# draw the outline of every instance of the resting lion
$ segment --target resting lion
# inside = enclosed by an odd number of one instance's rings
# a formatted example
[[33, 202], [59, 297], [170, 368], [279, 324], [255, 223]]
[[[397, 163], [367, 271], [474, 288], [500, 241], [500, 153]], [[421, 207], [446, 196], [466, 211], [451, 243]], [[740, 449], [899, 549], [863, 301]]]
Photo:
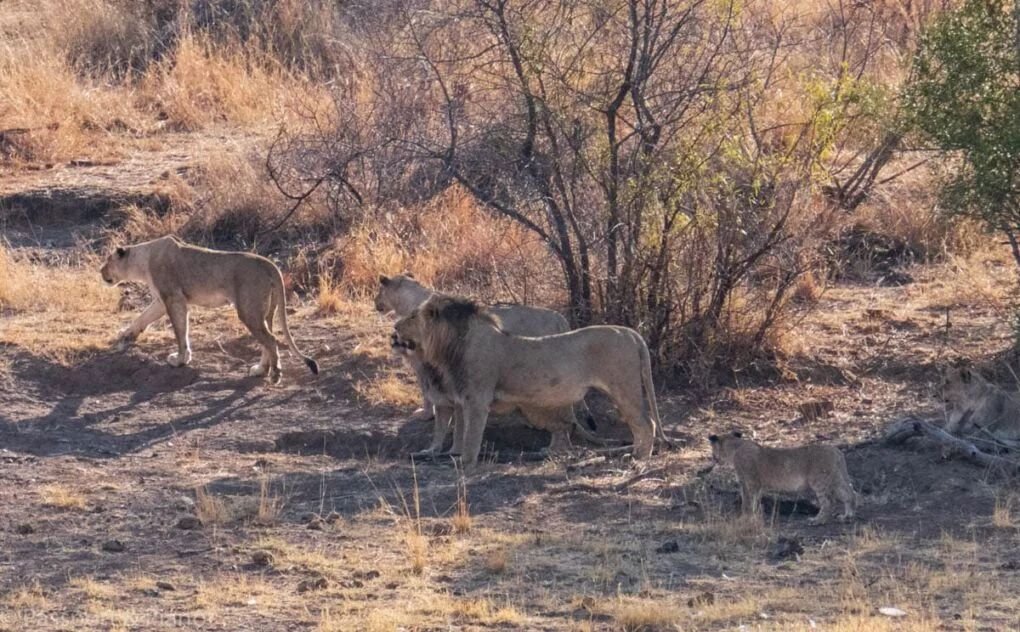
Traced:
[[1014, 394], [1007, 392], [985, 380], [978, 372], [966, 367], [951, 367], [945, 371], [943, 383], [943, 398], [946, 408], [947, 421], [945, 429], [949, 432], [960, 435], [972, 435], [978, 432], [990, 434], [992, 438], [1010, 441], [1020, 441], [1020, 403]]
[[610, 397], [634, 436], [634, 456], [645, 459], [651, 455], [659, 418], [651, 376], [650, 359], [646, 345], [638, 333], [628, 328], [611, 326], [593, 326], [560, 334], [538, 337], [522, 337], [503, 331], [499, 319], [488, 310], [466, 299], [435, 295], [395, 324], [396, 342], [412, 350], [420, 350], [422, 360], [434, 369], [442, 391], [448, 395], [463, 418], [464, 423], [461, 455], [467, 465], [476, 463], [481, 449], [482, 435], [490, 409], [494, 406], [538, 406], [548, 409], [570, 406], [582, 399], [589, 388], [598, 388]]
[[273, 318], [278, 314], [285, 341], [292, 352], [302, 358], [312, 373], [318, 374], [317, 362], [300, 353], [292, 339], [286, 319], [284, 284], [280, 271], [270, 260], [254, 254], [211, 250], [187, 244], [172, 236], [165, 237], [127, 247], [118, 247], [101, 268], [102, 280], [111, 285], [131, 281], [148, 284], [154, 300], [128, 327], [119, 332], [118, 341], [122, 348], [132, 344], [147, 327], [168, 313], [178, 344], [178, 351], [169, 355], [167, 359], [172, 366], [184, 366], [190, 362], [192, 355], [189, 338], [188, 308], [191, 304], [211, 308], [233, 303], [241, 320], [263, 348], [260, 362], [250, 368], [249, 375], [268, 375], [274, 384], [279, 382], [281, 374], [277, 340], [272, 333]]
[[819, 444], [788, 448], [765, 447], [743, 438], [739, 431], [729, 435], [709, 437], [715, 462], [734, 467], [741, 489], [742, 510], [747, 514], [758, 514], [762, 493], [769, 492], [800, 494], [813, 491], [819, 503], [819, 513], [810, 522], [820, 524], [831, 520], [834, 504], [842, 504], [841, 520], [853, 519], [856, 500], [843, 455], [836, 447]]
[[[450, 431], [451, 421], [455, 419], [455, 407], [451, 398], [443, 392], [438, 371], [421, 358], [420, 350], [410, 350], [395, 337], [392, 342], [393, 351], [404, 358], [414, 371], [423, 395], [423, 409], [434, 414], [434, 429], [430, 447], [417, 453], [422, 456], [439, 454]], [[501, 305], [489, 308], [491, 313], [500, 319], [504, 330], [520, 335], [538, 336], [566, 332], [570, 326], [562, 315], [549, 309], [519, 305]], [[436, 293], [408, 275], [396, 275], [391, 277], [381, 276], [379, 289], [375, 298], [375, 308], [382, 313], [394, 312], [398, 317], [405, 317]], [[551, 433], [550, 453], [569, 447], [571, 430], [575, 423], [588, 440], [597, 440], [576, 421], [572, 406], [549, 409], [521, 406], [521, 411], [530, 424]], [[461, 453], [463, 433], [455, 427], [453, 453]], [[498, 414], [510, 413], [519, 407], [512, 405], [494, 408], [491, 412]]]

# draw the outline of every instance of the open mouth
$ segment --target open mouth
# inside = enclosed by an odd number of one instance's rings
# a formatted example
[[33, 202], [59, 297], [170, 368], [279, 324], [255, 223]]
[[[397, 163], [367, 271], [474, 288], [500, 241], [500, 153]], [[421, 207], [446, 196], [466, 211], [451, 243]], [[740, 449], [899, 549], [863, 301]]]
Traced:
[[391, 334], [391, 347], [396, 350], [413, 350], [417, 347], [414, 342], [410, 340], [404, 340], [395, 332]]

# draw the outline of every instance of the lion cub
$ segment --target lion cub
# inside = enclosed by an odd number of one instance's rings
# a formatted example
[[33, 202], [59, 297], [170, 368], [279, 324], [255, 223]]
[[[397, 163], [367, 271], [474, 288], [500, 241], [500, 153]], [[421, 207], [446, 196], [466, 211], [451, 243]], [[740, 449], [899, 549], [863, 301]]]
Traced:
[[834, 505], [841, 502], [843, 509], [840, 519], [845, 520], [853, 518], [856, 498], [842, 453], [835, 447], [824, 445], [811, 445], [789, 448], [775, 448], [765, 447], [743, 438], [739, 431], [729, 435], [709, 437], [714, 461], [734, 467], [741, 487], [742, 506], [745, 513], [758, 513], [761, 497], [764, 492], [778, 492], [800, 494], [810, 491], [816, 495], [820, 509], [818, 515], [810, 521], [814, 524], [822, 524], [831, 518]]
[[951, 367], [946, 370], [943, 383], [943, 398], [946, 408], [947, 420], [945, 430], [951, 433], [965, 436], [981, 430], [998, 439], [1012, 441], [1020, 440], [1020, 401], [1015, 393], [1010, 393], [987, 381], [977, 372], [965, 367]]

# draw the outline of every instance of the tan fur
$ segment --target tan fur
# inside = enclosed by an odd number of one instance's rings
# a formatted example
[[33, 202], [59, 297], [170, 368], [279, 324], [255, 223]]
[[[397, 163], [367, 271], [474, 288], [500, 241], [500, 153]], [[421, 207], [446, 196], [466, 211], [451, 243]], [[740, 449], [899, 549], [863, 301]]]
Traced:
[[423, 361], [436, 368], [442, 379], [442, 389], [454, 402], [464, 419], [463, 458], [469, 465], [477, 461], [488, 412], [493, 405], [534, 405], [549, 409], [568, 406], [582, 400], [588, 388], [596, 388], [606, 393], [613, 401], [634, 435], [634, 456], [645, 458], [651, 455], [659, 418], [651, 376], [650, 358], [644, 341], [637, 332], [624, 327], [594, 326], [559, 334], [539, 337], [522, 337], [505, 332], [489, 311], [467, 300], [437, 295], [394, 325], [397, 336], [415, 349], [420, 348]]
[[987, 381], [978, 372], [966, 367], [951, 367], [945, 371], [943, 382], [943, 398], [946, 408], [946, 431], [959, 435], [988, 434], [995, 438], [1010, 441], [1020, 440], [1020, 402], [1015, 394], [1010, 393]]
[[285, 341], [292, 352], [301, 357], [312, 372], [318, 374], [318, 367], [314, 360], [300, 353], [292, 339], [286, 318], [284, 285], [280, 271], [270, 260], [254, 254], [211, 250], [186, 244], [171, 235], [132, 246], [117, 248], [101, 268], [102, 280], [113, 285], [128, 281], [148, 284], [154, 301], [127, 327], [119, 333], [118, 342], [122, 348], [131, 344], [150, 325], [168, 314], [178, 343], [178, 351], [167, 356], [172, 366], [187, 366], [192, 356], [189, 338], [188, 309], [190, 305], [213, 307], [233, 304], [241, 320], [263, 348], [260, 362], [249, 369], [249, 375], [269, 375], [274, 384], [279, 382], [281, 374], [277, 340], [272, 333], [273, 318], [278, 315]]
[[831, 519], [834, 505], [841, 504], [843, 509], [840, 518], [845, 520], [853, 518], [856, 500], [843, 455], [837, 448], [819, 444], [788, 448], [763, 447], [734, 433], [730, 435], [709, 437], [715, 461], [734, 468], [741, 487], [742, 506], [745, 513], [758, 513], [762, 494], [767, 492], [796, 494], [815, 493], [821, 511], [811, 522], [823, 523]]
[[[423, 395], [423, 409], [433, 412], [434, 424], [432, 440], [428, 448], [419, 452], [420, 455], [434, 455], [442, 450], [452, 422], [454, 426], [454, 439], [453, 452], [461, 453], [464, 428], [456, 423], [459, 419], [452, 400], [442, 390], [436, 370], [425, 362], [419, 350], [412, 351], [396, 344], [393, 350], [403, 358], [414, 371]], [[502, 305], [489, 308], [489, 312], [499, 320], [503, 329], [519, 335], [537, 336], [567, 332], [570, 325], [561, 314], [545, 308], [517, 305]], [[391, 277], [380, 277], [380, 284], [375, 300], [375, 308], [382, 313], [394, 312], [398, 317], [405, 317], [436, 293], [408, 275], [396, 275]], [[553, 409], [525, 406], [498, 407], [489, 412], [497, 414], [505, 414], [519, 408], [531, 426], [551, 432], [552, 436], [549, 451], [554, 452], [570, 447], [570, 431], [575, 424], [583, 433], [583, 427], [577, 422], [572, 406]]]

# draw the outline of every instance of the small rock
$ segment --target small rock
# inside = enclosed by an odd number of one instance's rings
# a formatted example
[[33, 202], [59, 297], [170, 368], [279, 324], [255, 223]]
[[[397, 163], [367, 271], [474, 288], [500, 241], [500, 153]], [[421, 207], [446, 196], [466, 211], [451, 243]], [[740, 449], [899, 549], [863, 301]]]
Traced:
[[337, 523], [341, 521], [342, 517], [340, 514], [332, 510], [324, 519], [327, 523], [332, 525]]
[[172, 583], [165, 581], [157, 581], [155, 585], [159, 589], [165, 591], [175, 591], [176, 587]]
[[674, 540], [670, 540], [665, 542], [661, 545], [655, 549], [655, 552], [661, 554], [666, 554], [679, 552], [680, 549], [678, 541]]
[[116, 539], [112, 539], [105, 542], [101, 545], [101, 550], [108, 552], [122, 552], [126, 550], [124, 543]]
[[400, 586], [399, 582], [393, 581], [395, 582], [388, 582], [384, 587], [390, 590], [394, 590], [396, 589]]
[[35, 528], [31, 524], [27, 523], [18, 524], [15, 528], [15, 532], [20, 535], [27, 535], [31, 534], [35, 532]]
[[316, 590], [321, 590], [328, 587], [328, 582], [325, 577], [319, 577], [303, 580], [298, 584], [297, 589], [299, 593], [303, 593]]
[[202, 522], [196, 516], [186, 515], [179, 519], [176, 525], [177, 529], [188, 530], [195, 530], [202, 527]]
[[878, 610], [879, 613], [885, 616], [897, 618], [908, 616], [906, 612], [898, 608], [892, 607], [880, 607]]
[[252, 563], [257, 566], [266, 567], [271, 567], [274, 563], [274, 557], [270, 552], [263, 550], [257, 550], [252, 553]]
[[309, 521], [306, 528], [311, 530], [324, 531], [326, 527], [326, 523], [322, 519], [316, 516], [310, 521]]
[[713, 605], [715, 601], [714, 593], [706, 591], [698, 595], [689, 599], [687, 603], [688, 607], [691, 608]]
[[344, 580], [340, 582], [341, 587], [349, 589], [360, 588], [364, 587], [364, 583], [362, 581], [355, 579], [350, 580]]
[[143, 589], [142, 592], [143, 595], [149, 597], [160, 597], [161, 595], [160, 591], [155, 589]]
[[1006, 570], [1013, 571], [1020, 570], [1020, 560], [1013, 559], [1001, 564], [999, 567], [1000, 570]]
[[804, 549], [799, 539], [795, 538], [779, 537], [771, 552], [771, 558], [775, 560], [793, 559], [797, 559], [804, 553]]
[[358, 579], [369, 580], [375, 579], [381, 576], [379, 571], [373, 569], [368, 571], [356, 571], [353, 573], [353, 577]]

